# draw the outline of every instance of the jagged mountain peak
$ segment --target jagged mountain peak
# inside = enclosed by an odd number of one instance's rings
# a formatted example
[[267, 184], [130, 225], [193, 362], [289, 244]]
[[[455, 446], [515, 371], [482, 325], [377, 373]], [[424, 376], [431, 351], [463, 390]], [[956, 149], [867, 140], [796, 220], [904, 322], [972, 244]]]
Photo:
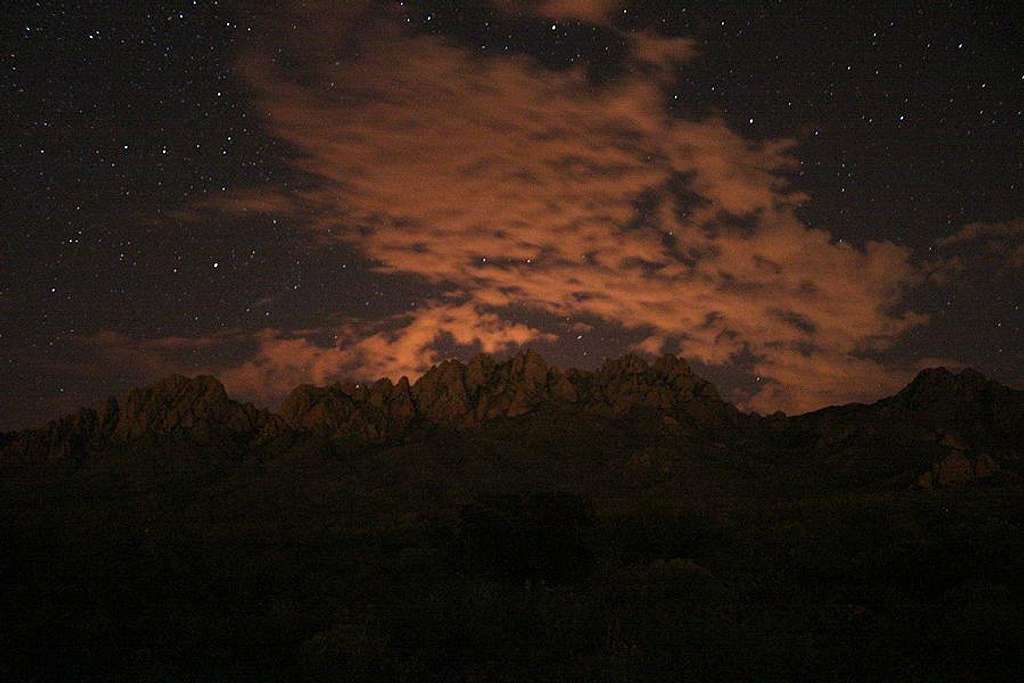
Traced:
[[918, 393], [924, 391], [944, 391], [950, 393], [961, 393], [968, 390], [1001, 385], [989, 379], [981, 373], [971, 368], [952, 370], [941, 366], [921, 370], [910, 383], [900, 392], [901, 394]]
[[179, 435], [196, 442], [224, 446], [225, 440], [251, 442], [279, 433], [286, 426], [281, 418], [247, 403], [240, 403], [230, 398], [220, 381], [209, 375], [190, 377], [176, 374], [164, 378], [148, 386], [132, 389], [124, 399], [109, 398], [96, 408], [84, 408], [49, 423], [40, 429], [28, 430], [15, 434], [10, 445], [12, 452], [38, 459], [78, 457], [95, 448], [101, 448], [116, 442], [131, 441], [145, 437]]
[[[686, 434], [753, 435], [762, 425], [722, 399], [713, 385], [694, 373], [686, 361], [670, 355], [654, 358], [633, 354], [606, 360], [597, 370], [561, 369], [548, 363], [533, 349], [525, 349], [504, 358], [479, 353], [466, 363], [451, 358], [435, 365], [413, 383], [407, 379], [339, 382], [326, 386], [299, 385], [286, 397], [277, 415], [231, 399], [216, 377], [174, 375], [130, 392], [124, 401], [110, 400], [99, 409], [86, 408], [34, 430], [7, 439], [18, 449], [60, 456], [91, 450], [95, 445], [158, 435], [182, 435], [215, 444], [221, 438], [250, 443], [272, 435], [305, 433], [368, 440], [389, 440], [436, 428], [461, 429], [476, 427], [489, 421], [541, 411], [576, 414], [580, 419], [652, 416], [670, 430], [683, 430]], [[921, 372], [901, 393], [872, 405], [821, 411], [802, 417], [777, 419], [772, 432], [821, 434], [825, 445], [845, 434], [883, 423], [910, 424], [930, 434], [960, 434], [976, 442], [974, 423], [1003, 439], [1024, 429], [1024, 394], [991, 381], [975, 371], [935, 368]]]
[[651, 362], [635, 354], [607, 361], [598, 371], [564, 370], [551, 365], [535, 350], [527, 348], [503, 359], [479, 353], [467, 362], [449, 358], [433, 366], [411, 385], [406, 379], [394, 385], [389, 381], [337, 384], [327, 388], [298, 387], [282, 406], [281, 415], [291, 424], [339, 435], [385, 436], [404, 429], [414, 422], [468, 428], [499, 417], [513, 417], [545, 407], [619, 416], [637, 408], [660, 411], [669, 416], [709, 425], [737, 411], [723, 402], [710, 384], [694, 375], [685, 361], [668, 355]]
[[941, 367], [923, 370], [902, 390], [891, 401], [910, 410], [945, 413], [953, 410], [974, 412], [985, 409], [997, 397], [1008, 397], [1015, 394], [1024, 396], [1024, 392], [1018, 392], [988, 378], [978, 371], [968, 368], [956, 371]]
[[645, 371], [649, 369], [650, 365], [645, 358], [637, 354], [632, 353], [628, 353], [622, 356], [613, 358], [609, 358], [604, 361], [596, 373], [600, 374], [631, 373], [637, 373]]
[[144, 388], [131, 390], [122, 408], [114, 434], [128, 438], [151, 433], [167, 433], [177, 431], [206, 431], [213, 429], [241, 432], [256, 431], [266, 415], [253, 406], [232, 400], [219, 380], [209, 374], [190, 377], [173, 375]]
[[212, 391], [218, 393], [226, 393], [223, 385], [216, 376], [206, 374], [202, 374], [190, 376], [174, 373], [157, 381], [148, 387], [156, 391], [163, 390], [171, 390], [183, 388], [190, 388], [194, 390]]
[[25, 438], [47, 452], [69, 453], [88, 443], [135, 439], [150, 435], [183, 433], [207, 440], [222, 435], [261, 437], [288, 429], [370, 439], [390, 438], [405, 433], [412, 424], [468, 428], [496, 418], [513, 417], [544, 408], [614, 416], [637, 410], [659, 412], [674, 423], [685, 422], [698, 427], [718, 426], [739, 411], [722, 401], [713, 385], [694, 375], [685, 361], [669, 355], [650, 361], [634, 353], [607, 361], [596, 371], [564, 370], [548, 364], [538, 352], [528, 347], [502, 360], [488, 354], [476, 354], [467, 364], [453, 358], [440, 362], [412, 383], [407, 378], [338, 382], [327, 386], [299, 385], [285, 398], [277, 415], [231, 399], [221, 381], [210, 375], [187, 376], [175, 374], [129, 392], [124, 400], [111, 399], [99, 409], [84, 408], [39, 430], [30, 430]]

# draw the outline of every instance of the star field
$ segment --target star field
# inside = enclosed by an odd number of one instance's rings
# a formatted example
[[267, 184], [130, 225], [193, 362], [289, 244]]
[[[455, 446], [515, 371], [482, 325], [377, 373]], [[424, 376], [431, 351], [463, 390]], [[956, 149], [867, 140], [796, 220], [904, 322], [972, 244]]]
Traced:
[[[865, 396], [820, 395], [822, 401], [879, 397], [925, 364], [966, 364], [1009, 384], [1024, 385], [1024, 144], [1024, 13], [1002, 7], [954, 3], [850, 5], [791, 3], [594, 2], [593, 10], [565, 12], [546, 2], [377, 2], [338, 17], [321, 3], [196, 2], [18, 3], [9, 12], [0, 64], [6, 169], [0, 262], [0, 429], [26, 427], [171, 372], [214, 372], [229, 378], [228, 389], [258, 403], [278, 400], [270, 384], [409, 371], [432, 359], [531, 344], [555, 364], [590, 367], [633, 348], [681, 353], [734, 400], [752, 408], [810, 409], [816, 372], [865, 378]], [[544, 237], [571, 225], [524, 217], [534, 204], [562, 213], [556, 181], [530, 180], [537, 194], [498, 201], [480, 181], [493, 167], [543, 177], [497, 142], [469, 136], [450, 140], [451, 147], [480, 151], [451, 162], [464, 176], [420, 171], [402, 127], [447, 120], [475, 106], [487, 114], [494, 103], [541, 118], [567, 111], [598, 139], [610, 124], [678, 133], [679, 143], [632, 135], [629, 162], [595, 157], [567, 137], [545, 168], [611, 188], [645, 178], [625, 200], [632, 217], [613, 206], [592, 251], [554, 253]], [[745, 285], [735, 268], [711, 267], [716, 249], [735, 254], [756, 235], [764, 243], [753, 257], [796, 279], [796, 264], [767, 257], [769, 251], [810, 254], [805, 291], [825, 291], [821, 274], [850, 254], [864, 254], [864, 278], [892, 276], [892, 285], [854, 296], [865, 308], [842, 314], [864, 334], [846, 338], [813, 313], [852, 306], [840, 296], [803, 306], [797, 294], [740, 314], [724, 302], [690, 325], [683, 310], [648, 316], [626, 305], [616, 283], [651, 279], [651, 310], [670, 302], [705, 267], [722, 277], [709, 291], [727, 292]], [[708, 170], [749, 163], [769, 170], [744, 191], [769, 197], [736, 209], [701, 183]], [[478, 224], [462, 213], [494, 203], [492, 241], [454, 239]], [[599, 240], [621, 241], [636, 260], [614, 265]], [[460, 75], [429, 90], [424, 62]], [[703, 140], [722, 142], [695, 160], [671, 155]], [[778, 243], [770, 207], [785, 205], [786, 240]], [[602, 119], [602, 96], [622, 108], [618, 119]], [[828, 357], [788, 375], [790, 363]], [[876, 262], [869, 243], [890, 245]], [[658, 107], [647, 106], [647, 88], [656, 88]], [[475, 94], [494, 82], [493, 102]], [[530, 94], [551, 86], [551, 94], [535, 103]], [[596, 216], [579, 210], [584, 231]], [[793, 356], [771, 355], [784, 343]]]

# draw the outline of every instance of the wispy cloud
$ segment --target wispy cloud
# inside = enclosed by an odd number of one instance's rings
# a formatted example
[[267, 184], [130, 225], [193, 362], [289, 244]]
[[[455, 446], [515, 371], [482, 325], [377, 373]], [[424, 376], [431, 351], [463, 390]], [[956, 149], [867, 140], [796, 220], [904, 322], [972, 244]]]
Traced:
[[622, 0], [494, 0], [493, 4], [506, 12], [515, 13], [531, 14], [556, 20], [569, 20], [582, 21], [598, 25], [607, 23], [612, 13], [620, 8], [623, 4]]
[[1024, 269], [1024, 218], [1009, 221], [994, 223], [970, 223], [954, 234], [939, 240], [936, 244], [942, 254], [946, 254], [955, 250], [961, 252], [955, 256], [955, 263], [961, 267], [965, 265], [964, 252], [968, 254], [967, 259], [983, 259], [1000, 270]]

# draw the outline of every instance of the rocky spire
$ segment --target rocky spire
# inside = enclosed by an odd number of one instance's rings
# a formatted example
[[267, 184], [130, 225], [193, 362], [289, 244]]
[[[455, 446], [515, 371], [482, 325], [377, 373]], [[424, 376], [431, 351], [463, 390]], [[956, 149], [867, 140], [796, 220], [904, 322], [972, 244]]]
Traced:
[[173, 375], [149, 387], [132, 390], [123, 404], [113, 437], [120, 439], [133, 439], [149, 434], [188, 433], [192, 435], [209, 436], [228, 433], [243, 434], [259, 432], [275, 419], [251, 405], [237, 402], [229, 398], [223, 386], [216, 378], [207, 375], [190, 378], [178, 375]]
[[539, 409], [573, 410], [591, 414], [623, 415], [633, 410], [661, 411], [672, 418], [706, 427], [718, 426], [738, 411], [722, 401], [712, 385], [693, 374], [686, 362], [668, 355], [651, 364], [636, 354], [608, 362], [597, 372], [572, 370], [567, 372], [548, 365], [540, 355], [529, 348], [501, 361], [481, 353], [465, 364], [449, 359], [431, 368], [410, 388], [406, 380], [393, 387], [386, 379], [373, 385], [349, 383], [323, 388], [304, 386], [295, 390], [282, 407], [282, 415], [291, 426], [342, 436], [353, 435], [374, 438], [394, 436], [414, 423], [461, 428], [472, 427], [497, 418], [515, 417]]
[[51, 422], [41, 429], [29, 430], [16, 434], [7, 451], [37, 458], [58, 458], [79, 457], [92, 450], [118, 442], [126, 442], [145, 437], [181, 436], [197, 442], [217, 443], [227, 436], [236, 441], [253, 441], [275, 435], [285, 428], [284, 421], [277, 416], [248, 404], [239, 403], [229, 398], [222, 384], [212, 376], [188, 377], [173, 375], [145, 388], [133, 389], [123, 401], [111, 398], [97, 408], [82, 408], [72, 414]]
[[381, 379], [371, 385], [351, 382], [339, 383], [326, 387], [302, 385], [293, 390], [283, 403], [280, 412], [282, 418], [292, 428], [336, 437], [353, 436], [369, 439], [377, 439], [403, 432], [415, 416], [416, 411], [408, 378], [402, 377], [396, 385], [388, 379]]

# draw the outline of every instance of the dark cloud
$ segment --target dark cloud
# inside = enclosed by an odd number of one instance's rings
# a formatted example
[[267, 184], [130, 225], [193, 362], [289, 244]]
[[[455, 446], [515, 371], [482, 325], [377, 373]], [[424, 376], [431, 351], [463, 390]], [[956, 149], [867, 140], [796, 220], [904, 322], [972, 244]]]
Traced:
[[956, 233], [937, 241], [937, 245], [941, 252], [945, 254], [955, 251], [960, 252], [948, 258], [953, 259], [951, 264], [954, 269], [964, 265], [965, 260], [982, 259], [989, 262], [999, 270], [1009, 270], [1024, 269], [1024, 218], [1010, 221], [997, 223], [969, 223]]

